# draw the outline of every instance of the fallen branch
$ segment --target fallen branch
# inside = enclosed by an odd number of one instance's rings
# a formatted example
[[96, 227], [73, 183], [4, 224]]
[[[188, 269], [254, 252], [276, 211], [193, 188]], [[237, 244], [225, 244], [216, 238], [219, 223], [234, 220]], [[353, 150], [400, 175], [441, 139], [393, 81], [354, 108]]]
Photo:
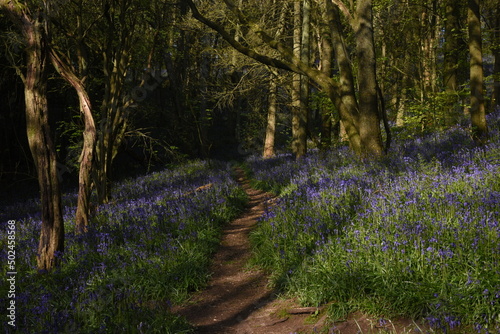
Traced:
[[302, 308], [298, 308], [288, 309], [287, 312], [289, 314], [309, 314], [318, 313], [322, 310], [321, 306], [320, 308], [316, 307], [300, 307]]
[[199, 187], [192, 191], [185, 193], [180, 197], [183, 197], [188, 196], [193, 194], [199, 192], [209, 189], [213, 186], [213, 183], [210, 183]]

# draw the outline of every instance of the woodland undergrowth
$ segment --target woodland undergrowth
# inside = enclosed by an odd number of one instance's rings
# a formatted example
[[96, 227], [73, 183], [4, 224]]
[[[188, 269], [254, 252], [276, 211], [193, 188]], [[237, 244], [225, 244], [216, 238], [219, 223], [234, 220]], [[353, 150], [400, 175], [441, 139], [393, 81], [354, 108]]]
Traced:
[[251, 236], [255, 254], [252, 262], [265, 268], [271, 273], [273, 285], [289, 296], [298, 298], [304, 305], [318, 306], [326, 303], [332, 320], [343, 320], [351, 311], [359, 310], [384, 318], [404, 317], [423, 320], [437, 331], [462, 333], [500, 333], [500, 147], [499, 128], [500, 112], [488, 115], [492, 138], [486, 146], [475, 146], [467, 129], [459, 127], [409, 140], [398, 140], [389, 154], [383, 160], [361, 163], [345, 148], [325, 153], [313, 152], [297, 163], [288, 155], [279, 155], [272, 159], [249, 158], [246, 163], [253, 176], [255, 185], [280, 195], [279, 201], [265, 215]]
[[[218, 245], [223, 224], [237, 216], [245, 204], [246, 196], [234, 180], [230, 164], [213, 161], [195, 161], [113, 185], [113, 202], [99, 208], [90, 224], [88, 232], [79, 235], [74, 233], [75, 193], [65, 194], [64, 199], [66, 242], [60, 268], [50, 274], [39, 274], [36, 269], [36, 253], [41, 224], [39, 217], [39, 202], [32, 200], [4, 207], [0, 221], [16, 220], [16, 328], [7, 325], [8, 318], [4, 316], [2, 320], [8, 333], [182, 333], [191, 331], [190, 325], [181, 318], [169, 312], [172, 305], [183, 301], [192, 292], [203, 288], [209, 277], [208, 266], [212, 255]], [[0, 237], [2, 271], [7, 273], [7, 228], [2, 225]], [[7, 305], [8, 285], [3, 283], [0, 289], [0, 305]]]

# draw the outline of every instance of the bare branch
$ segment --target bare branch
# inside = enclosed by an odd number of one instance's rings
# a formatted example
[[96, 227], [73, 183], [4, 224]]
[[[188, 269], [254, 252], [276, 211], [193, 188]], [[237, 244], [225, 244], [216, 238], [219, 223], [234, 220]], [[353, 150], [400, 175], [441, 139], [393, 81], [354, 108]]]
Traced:
[[353, 21], [353, 17], [350, 12], [349, 10], [344, 3], [340, 0], [328, 0], [326, 1], [331, 1], [333, 4], [337, 6], [347, 19], [351, 22]]
[[253, 32], [266, 44], [270, 47], [278, 51], [282, 58], [282, 60], [260, 54], [236, 41], [225, 29], [222, 25], [212, 21], [200, 13], [192, 0], [181, 0], [188, 4], [191, 9], [193, 17], [216, 31], [233, 47], [241, 53], [260, 62], [265, 65], [305, 75], [315, 82], [331, 97], [335, 104], [339, 105], [343, 104], [340, 97], [338, 83], [333, 80], [329, 75], [303, 62], [299, 58], [294, 55], [292, 50], [284, 44], [272, 37], [256, 23], [250, 22], [240, 10], [240, 9], [229, 0], [224, 0], [229, 9], [237, 16], [241, 23]]
[[223, 26], [207, 18], [199, 12], [196, 6], [192, 0], [181, 0], [188, 4], [191, 9], [192, 14], [197, 20], [211, 28], [220, 34], [223, 39], [239, 52], [264, 64], [289, 71], [298, 71], [294, 65], [272, 57], [263, 55], [243, 45], [237, 41], [225, 30]]

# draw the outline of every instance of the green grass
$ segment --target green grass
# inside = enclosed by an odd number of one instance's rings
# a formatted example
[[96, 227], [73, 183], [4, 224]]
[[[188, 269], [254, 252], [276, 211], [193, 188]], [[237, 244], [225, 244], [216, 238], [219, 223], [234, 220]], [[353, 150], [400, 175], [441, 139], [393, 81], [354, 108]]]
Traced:
[[[191, 326], [182, 318], [171, 313], [171, 307], [184, 301], [193, 292], [204, 288], [209, 278], [209, 264], [218, 244], [223, 226], [240, 213], [246, 202], [246, 195], [232, 179], [230, 165], [217, 162], [194, 161], [171, 169], [124, 181], [114, 186], [114, 203], [101, 207], [91, 222], [88, 233], [75, 236], [73, 221], [74, 207], [65, 207], [66, 248], [62, 257], [63, 265], [50, 274], [37, 274], [35, 257], [40, 225], [36, 219], [28, 217], [16, 218], [17, 236], [16, 328], [5, 326], [8, 333], [187, 333], [192, 331]], [[3, 284], [0, 289], [1, 305], [7, 305], [7, 287]], [[4, 243], [5, 239], [3, 233], [0, 239], [1, 250], [7, 249]], [[10, 215], [23, 214], [19, 209], [13, 209]], [[200, 191], [193, 190], [208, 184], [213, 184]]]
[[[462, 138], [457, 145], [456, 134], [449, 134], [455, 143], [451, 152], [422, 142], [423, 149], [402, 147], [382, 161], [367, 163], [345, 163], [338, 151], [326, 157], [313, 153], [299, 163], [294, 163], [286, 156], [278, 157], [272, 161], [249, 161], [255, 177], [268, 188], [276, 189], [282, 195], [274, 209], [265, 216], [251, 236], [255, 254], [252, 261], [270, 272], [274, 286], [305, 305], [314, 306], [330, 303], [329, 314], [333, 320], [343, 319], [355, 310], [389, 318], [404, 317], [424, 320], [438, 332], [481, 333], [496, 333], [500, 331], [500, 166], [495, 158], [500, 153], [498, 138], [494, 136], [488, 148], [476, 148]], [[445, 146], [448, 134], [444, 134], [440, 145]]]

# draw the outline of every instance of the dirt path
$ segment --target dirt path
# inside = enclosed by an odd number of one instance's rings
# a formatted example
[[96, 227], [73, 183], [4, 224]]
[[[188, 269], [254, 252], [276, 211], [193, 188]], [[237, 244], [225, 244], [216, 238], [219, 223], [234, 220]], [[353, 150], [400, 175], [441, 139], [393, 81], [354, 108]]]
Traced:
[[[220, 247], [214, 257], [212, 268], [213, 275], [206, 289], [196, 294], [184, 305], [173, 310], [174, 312], [184, 316], [196, 327], [198, 333], [267, 333], [288, 333], [308, 328], [313, 329], [314, 325], [301, 326], [304, 320], [312, 311], [308, 309], [300, 309], [292, 302], [277, 299], [275, 294], [268, 286], [268, 277], [261, 270], [251, 270], [246, 267], [251, 251], [248, 235], [269, 204], [272, 194], [251, 188], [242, 170], [237, 170], [237, 181], [249, 197], [248, 206], [241, 216], [228, 224], [225, 228]], [[289, 314], [287, 310], [299, 312], [295, 315]]]
[[247, 268], [246, 264], [251, 255], [251, 250], [248, 235], [271, 201], [273, 195], [252, 188], [242, 170], [237, 170], [237, 181], [249, 197], [249, 204], [241, 216], [228, 224], [225, 228], [220, 247], [214, 257], [211, 270], [213, 275], [206, 289], [197, 293], [184, 305], [175, 307], [172, 311], [185, 317], [196, 329], [196, 333], [227, 334], [265, 334], [314, 333], [336, 334], [375, 333], [420, 333], [410, 320], [404, 319], [381, 323], [380, 319], [357, 312], [351, 314], [343, 321], [328, 325], [325, 309], [307, 308], [301, 307], [292, 300], [280, 299], [268, 286], [268, 278], [264, 272]]

